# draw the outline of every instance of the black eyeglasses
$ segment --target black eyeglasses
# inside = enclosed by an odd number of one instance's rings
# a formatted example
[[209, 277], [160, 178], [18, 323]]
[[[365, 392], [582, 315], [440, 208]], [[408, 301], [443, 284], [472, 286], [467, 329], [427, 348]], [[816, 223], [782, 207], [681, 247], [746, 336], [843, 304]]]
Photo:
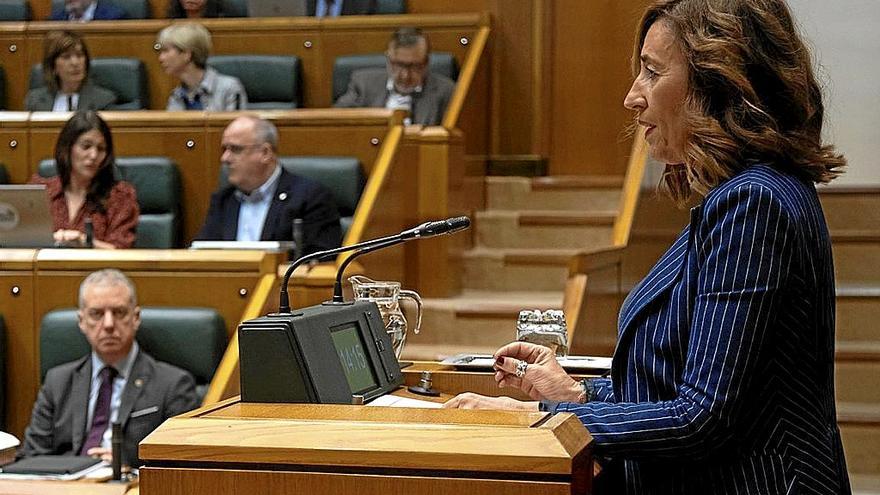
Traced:
[[245, 150], [262, 146], [265, 143], [260, 143], [258, 144], [248, 144], [244, 145], [228, 144], [221, 144], [221, 153], [225, 153], [228, 150], [231, 154], [238, 155], [244, 152]]

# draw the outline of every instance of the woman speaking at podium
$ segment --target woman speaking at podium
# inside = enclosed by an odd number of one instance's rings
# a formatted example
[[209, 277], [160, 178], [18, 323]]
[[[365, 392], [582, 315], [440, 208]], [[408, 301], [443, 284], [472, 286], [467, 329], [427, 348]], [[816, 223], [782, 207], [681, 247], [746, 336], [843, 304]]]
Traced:
[[784, 0], [664, 0], [649, 6], [638, 29], [634, 63], [637, 76], [623, 104], [635, 113], [653, 157], [667, 165], [660, 185], [679, 205], [696, 195], [702, 196], [682, 234], [624, 301], [618, 320], [619, 335], [610, 377], [577, 382], [563, 372], [550, 349], [525, 343], [511, 343], [495, 352], [498, 385], [520, 388], [540, 403], [462, 394], [449, 401], [446, 407], [538, 409], [576, 414], [592, 435], [595, 455], [607, 459], [596, 485], [613, 493], [642, 494], [842, 494], [851, 492], [836, 418], [833, 374], [834, 358], [835, 291], [830, 239], [814, 184], [828, 182], [838, 175], [846, 160], [821, 142], [823, 104], [808, 52]]
[[105, 121], [95, 111], [78, 111], [68, 120], [60, 132], [54, 154], [57, 176], [50, 178], [35, 176], [32, 182], [45, 184], [54, 226], [54, 238], [57, 245], [68, 247], [82, 247], [88, 245], [89, 236], [87, 231], [91, 229], [93, 234], [92, 245], [97, 248], [130, 248], [134, 244], [139, 213], [139, 209], [135, 190], [131, 184], [116, 179], [114, 168], [115, 158], [111, 132]]

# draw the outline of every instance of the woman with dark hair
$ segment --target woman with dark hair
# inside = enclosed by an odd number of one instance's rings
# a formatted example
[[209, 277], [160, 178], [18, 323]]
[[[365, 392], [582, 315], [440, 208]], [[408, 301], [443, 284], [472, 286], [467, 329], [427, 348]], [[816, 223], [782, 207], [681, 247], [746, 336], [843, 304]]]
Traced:
[[168, 18], [187, 18], [191, 19], [204, 18], [212, 18], [225, 17], [221, 4], [221, 0], [171, 0], [168, 7]]
[[54, 155], [58, 176], [47, 179], [36, 176], [32, 182], [46, 184], [55, 233], [55, 240], [59, 245], [75, 247], [85, 245], [87, 241], [86, 228], [87, 220], [92, 226], [94, 247], [111, 249], [132, 247], [135, 240], [139, 211], [135, 190], [129, 183], [117, 180], [114, 174], [115, 159], [111, 132], [104, 120], [94, 111], [81, 111], [75, 113], [62, 128], [57, 141]]
[[835, 412], [834, 369], [835, 289], [830, 237], [814, 184], [828, 182], [840, 174], [846, 160], [821, 141], [824, 107], [808, 51], [783, 0], [664, 0], [654, 2], [645, 12], [637, 37], [634, 65], [636, 78], [624, 102], [644, 131], [651, 156], [667, 165], [661, 186], [680, 205], [701, 196], [682, 234], [626, 299], [620, 311], [619, 334], [610, 377], [576, 381], [564, 372], [550, 349], [517, 341], [496, 351], [496, 382], [524, 391], [537, 402], [463, 394], [449, 401], [446, 407], [527, 409], [575, 413], [592, 436], [595, 455], [608, 460], [596, 485], [614, 493], [657, 494], [849, 494], [850, 488]]
[[88, 48], [80, 35], [70, 31], [49, 32], [44, 39], [43, 77], [46, 85], [29, 91], [25, 100], [25, 109], [29, 111], [74, 111], [78, 109], [87, 110], [102, 110], [108, 108], [117, 101], [116, 95], [111, 91], [92, 83], [89, 79], [90, 59]]

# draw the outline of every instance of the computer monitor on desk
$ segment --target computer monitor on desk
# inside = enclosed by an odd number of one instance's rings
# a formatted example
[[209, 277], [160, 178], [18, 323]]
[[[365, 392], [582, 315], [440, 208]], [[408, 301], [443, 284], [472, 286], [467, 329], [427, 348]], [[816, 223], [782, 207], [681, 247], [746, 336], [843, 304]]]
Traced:
[[53, 222], [50, 214], [44, 185], [0, 185], [0, 248], [37, 248], [54, 246], [53, 229]]

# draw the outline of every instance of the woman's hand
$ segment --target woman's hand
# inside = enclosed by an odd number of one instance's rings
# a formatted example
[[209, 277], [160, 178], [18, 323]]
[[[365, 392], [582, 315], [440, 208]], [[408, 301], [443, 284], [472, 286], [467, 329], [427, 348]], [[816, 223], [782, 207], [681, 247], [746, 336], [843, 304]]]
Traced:
[[460, 394], [443, 404], [442, 408], [477, 409], [508, 410], [519, 410], [538, 411], [538, 402], [524, 402], [508, 397], [490, 397], [468, 392]]
[[[500, 387], [511, 387], [518, 388], [534, 399], [573, 402], [579, 402], [583, 400], [583, 388], [579, 382], [569, 377], [559, 364], [553, 351], [544, 346], [523, 342], [514, 342], [503, 347], [495, 352], [495, 379]], [[517, 376], [517, 366], [522, 373], [524, 365], [519, 363], [525, 363], [523, 376]]]
[[54, 240], [57, 245], [67, 247], [80, 247], [85, 245], [86, 237], [85, 233], [77, 230], [67, 229], [59, 229], [54, 232], [53, 235]]

